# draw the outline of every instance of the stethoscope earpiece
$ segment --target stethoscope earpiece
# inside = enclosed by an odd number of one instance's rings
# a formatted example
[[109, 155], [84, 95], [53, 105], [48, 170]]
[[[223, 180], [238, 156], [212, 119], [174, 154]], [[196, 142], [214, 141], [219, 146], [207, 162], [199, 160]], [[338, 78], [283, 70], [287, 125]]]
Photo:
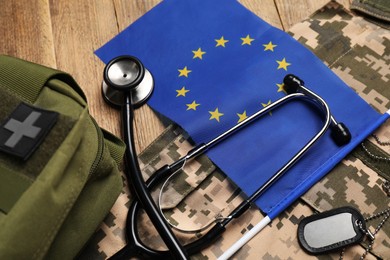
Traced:
[[284, 90], [285, 90], [287, 94], [297, 93], [300, 88], [300, 87], [304, 85], [304, 81], [292, 74], [289, 74], [285, 76], [283, 81], [284, 85]]
[[342, 146], [348, 144], [351, 140], [352, 137], [350, 132], [348, 128], [346, 127], [344, 123], [340, 122], [331, 127], [331, 136], [333, 140], [338, 146]]
[[154, 88], [154, 81], [151, 74], [136, 57], [124, 55], [113, 59], [105, 66], [103, 75], [102, 90], [105, 101], [113, 107], [120, 108], [124, 102], [124, 95], [130, 92], [132, 105], [135, 107], [142, 105], [150, 96]]

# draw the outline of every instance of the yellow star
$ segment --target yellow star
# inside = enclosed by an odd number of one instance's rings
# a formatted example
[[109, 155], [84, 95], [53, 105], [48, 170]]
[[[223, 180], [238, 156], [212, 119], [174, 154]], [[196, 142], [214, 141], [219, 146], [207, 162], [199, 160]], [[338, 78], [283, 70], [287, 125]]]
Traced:
[[276, 61], [279, 65], [277, 69], [281, 69], [282, 68], [287, 71], [287, 67], [291, 65], [290, 63], [286, 62], [286, 60], [284, 57], [282, 61], [278, 61], [278, 60]]
[[237, 115], [239, 118], [238, 122], [236, 123], [239, 123], [243, 121], [247, 118], [246, 111], [245, 111], [241, 114], [237, 113]]
[[[271, 104], [271, 100], [270, 100], [266, 103], [261, 103], [263, 107], [264, 108], [270, 105]], [[270, 110], [269, 114], [272, 116], [272, 112]]]
[[191, 90], [187, 90], [184, 85], [180, 90], [176, 90], [177, 94], [176, 98], [177, 97], [181, 96], [185, 97], [187, 92], [188, 92]]
[[211, 116], [209, 120], [215, 119], [216, 120], [219, 122], [221, 121], [219, 120], [221, 116], [225, 115], [224, 114], [219, 112], [218, 108], [216, 108], [215, 111], [210, 111], [208, 112], [212, 115]]
[[216, 43], [217, 41], [216, 47], [220, 46], [225, 47], [225, 43], [229, 42], [229, 40], [225, 40], [223, 36], [219, 39], [215, 39]]
[[199, 49], [195, 51], [191, 51], [194, 53], [193, 59], [197, 58], [202, 59], [202, 56], [207, 52], [203, 52], [200, 47]]
[[284, 88], [284, 83], [280, 83], [282, 84], [275, 84], [279, 87], [278, 88], [277, 92], [283, 92], [287, 94], [287, 93]]
[[187, 66], [186, 66], [182, 69], [178, 69], [179, 73], [180, 71], [179, 77], [183, 76], [188, 77], [188, 74], [193, 71], [187, 69]]
[[251, 36], [247, 35], [245, 38], [241, 38], [242, 42], [243, 40], [242, 45], [248, 44], [246, 45], [251, 45], [251, 42], [255, 40], [249, 37]]
[[271, 50], [269, 51], [274, 51], [274, 48], [278, 46], [273, 44], [272, 44], [271, 40], [268, 44], [263, 44], [264, 48], [265, 46], [264, 51]]
[[197, 106], [201, 105], [195, 102], [197, 101], [194, 101], [190, 104], [186, 104], [187, 106], [187, 110], [196, 110]]

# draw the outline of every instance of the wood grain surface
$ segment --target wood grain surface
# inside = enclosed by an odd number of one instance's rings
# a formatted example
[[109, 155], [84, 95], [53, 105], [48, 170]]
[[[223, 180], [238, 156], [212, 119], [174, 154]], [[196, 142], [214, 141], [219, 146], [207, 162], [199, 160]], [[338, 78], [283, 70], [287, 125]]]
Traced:
[[[102, 127], [115, 134], [120, 136], [119, 112], [106, 105], [101, 96], [101, 84], [104, 65], [94, 54], [93, 52], [161, 1], [155, 0], [35, 0], [31, 1], [23, 0], [0, 0], [0, 54], [6, 54], [59, 69], [71, 74], [83, 89], [87, 97], [91, 113]], [[287, 30], [294, 24], [306, 18], [316, 10], [326, 4], [329, 0], [240, 0], [242, 4], [263, 19], [272, 25], [283, 30]], [[137, 150], [141, 151], [162, 132], [163, 127], [159, 120], [149, 107], [143, 106], [135, 112], [136, 144]], [[337, 1], [345, 6], [349, 6], [349, 0]]]

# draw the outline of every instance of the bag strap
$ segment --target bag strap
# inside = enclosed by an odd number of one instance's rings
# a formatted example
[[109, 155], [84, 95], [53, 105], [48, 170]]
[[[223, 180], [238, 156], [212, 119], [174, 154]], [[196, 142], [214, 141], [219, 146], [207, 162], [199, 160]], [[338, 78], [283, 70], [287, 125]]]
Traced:
[[86, 101], [86, 98], [83, 92], [74, 80], [70, 75], [60, 71], [13, 57], [0, 55], [0, 87], [4, 88], [15, 94], [20, 98], [30, 103], [34, 103], [43, 87], [48, 80], [55, 78], [65, 82], [70, 86]]

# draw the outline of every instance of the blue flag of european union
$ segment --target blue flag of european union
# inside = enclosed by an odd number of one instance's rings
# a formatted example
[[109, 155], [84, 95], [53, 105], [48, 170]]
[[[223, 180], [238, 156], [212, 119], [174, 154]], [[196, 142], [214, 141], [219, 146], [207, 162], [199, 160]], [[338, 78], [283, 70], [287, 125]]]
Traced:
[[[370, 107], [312, 54], [287, 34], [269, 25], [233, 0], [165, 0], [95, 52], [106, 63], [114, 57], [125, 54], [137, 56], [152, 73], [155, 79], [155, 91], [149, 103], [153, 108], [181, 125], [197, 143], [206, 142], [285, 95], [283, 87], [283, 79], [286, 74], [291, 73], [297, 75], [304, 80], [307, 86], [327, 101], [334, 116], [348, 126], [353, 136], [352, 143], [342, 148], [334, 144], [328, 133], [291, 169], [257, 201], [257, 205], [272, 218], [297, 198], [324, 175], [356, 145], [385, 119]], [[240, 187], [249, 195], [264, 183], [306, 143], [316, 134], [323, 124], [318, 113], [312, 106], [298, 102], [294, 102], [270, 113], [209, 151], [208, 156]]]

